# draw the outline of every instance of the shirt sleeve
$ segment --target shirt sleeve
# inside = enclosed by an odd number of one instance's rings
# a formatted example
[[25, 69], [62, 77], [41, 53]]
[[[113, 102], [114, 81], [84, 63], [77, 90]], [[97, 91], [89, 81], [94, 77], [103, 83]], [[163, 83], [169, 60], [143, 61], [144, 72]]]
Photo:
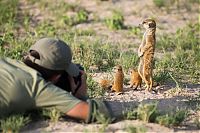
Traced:
[[42, 84], [43, 87], [39, 87], [38, 88], [38, 89], [35, 96], [35, 104], [37, 108], [43, 108], [54, 107], [61, 111], [61, 112], [65, 113], [69, 111], [75, 106], [82, 101], [68, 93], [70, 92], [65, 91], [49, 82], [47, 82], [41, 81], [39, 86]]

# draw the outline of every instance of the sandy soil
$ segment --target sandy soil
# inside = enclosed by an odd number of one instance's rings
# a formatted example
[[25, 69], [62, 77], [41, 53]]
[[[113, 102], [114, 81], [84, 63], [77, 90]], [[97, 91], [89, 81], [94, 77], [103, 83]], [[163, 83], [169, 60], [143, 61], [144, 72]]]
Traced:
[[[167, 133], [172, 132], [189, 133], [193, 132], [195, 133], [199, 133], [200, 131], [196, 126], [193, 120], [200, 115], [200, 111], [198, 112], [193, 111], [193, 106], [189, 106], [186, 101], [188, 100], [188, 96], [194, 96], [199, 93], [200, 84], [192, 88], [183, 88], [184, 91], [178, 92], [173, 94], [169, 93], [173, 88], [173, 86], [162, 85], [156, 88], [160, 90], [158, 94], [153, 94], [147, 93], [143, 90], [135, 91], [131, 89], [126, 86], [124, 88], [125, 91], [123, 95], [117, 95], [113, 92], [107, 92], [104, 97], [106, 100], [118, 102], [122, 102], [131, 106], [140, 104], [141, 103], [147, 103], [158, 102], [158, 110], [162, 112], [168, 112], [173, 111], [177, 109], [186, 109], [190, 110], [189, 115], [179, 127], [169, 128], [162, 126], [158, 124], [150, 123], [146, 123], [141, 121], [135, 120], [124, 120], [118, 121], [108, 125], [105, 129], [105, 132], [116, 133], [121, 133], [128, 132], [127, 128], [132, 126], [141, 128], [145, 131], [150, 132], [160, 132]], [[31, 132], [35, 133], [42, 132], [95, 132], [100, 132], [104, 129], [102, 124], [86, 124], [82, 122], [73, 120], [68, 118], [62, 118], [57, 122], [55, 123], [43, 120], [36, 121], [31, 123], [23, 129], [23, 132]]]

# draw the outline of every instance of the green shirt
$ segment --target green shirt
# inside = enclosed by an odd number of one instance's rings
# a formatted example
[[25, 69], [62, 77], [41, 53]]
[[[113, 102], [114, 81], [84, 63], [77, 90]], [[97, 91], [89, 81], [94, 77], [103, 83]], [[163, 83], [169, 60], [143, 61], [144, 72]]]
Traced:
[[70, 94], [70, 93], [59, 88], [54, 85], [50, 82], [48, 82], [42, 78], [40, 73], [34, 69], [28, 66], [22, 62], [14, 60], [7, 58], [0, 58], [0, 117], [3, 116], [8, 115], [11, 113], [18, 113], [33, 109], [40, 108], [51, 107], [55, 107], [61, 111], [61, 112], [65, 113], [67, 112], [80, 102], [81, 101]]

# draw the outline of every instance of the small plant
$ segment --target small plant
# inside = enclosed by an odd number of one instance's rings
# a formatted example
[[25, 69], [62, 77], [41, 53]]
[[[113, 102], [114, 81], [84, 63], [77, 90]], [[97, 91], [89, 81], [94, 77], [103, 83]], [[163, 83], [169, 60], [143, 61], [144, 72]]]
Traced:
[[169, 73], [169, 74], [172, 79], [176, 84], [176, 88], [180, 88], [180, 86], [178, 82], [174, 77], [174, 75], [173, 77], [171, 73]]
[[50, 121], [55, 122], [53, 123], [58, 122], [59, 119], [61, 115], [61, 114], [62, 113], [55, 108], [51, 108], [53, 109], [46, 109], [42, 110], [42, 112], [43, 116], [47, 116], [46, 117], [50, 118]]
[[169, 90], [165, 92], [165, 95], [168, 96], [177, 96], [181, 95], [185, 92], [186, 92], [179, 84], [179, 82], [174, 78], [175, 77], [171, 75], [173, 74], [169, 73], [169, 75], [174, 82], [175, 82], [176, 86], [176, 87]]
[[129, 125], [130, 126], [127, 126], [125, 130], [129, 133], [139, 133], [137, 131], [137, 127]]
[[156, 120], [157, 123], [168, 127], [177, 126], [179, 126], [184, 119], [186, 118], [187, 114], [188, 113], [184, 110], [179, 110], [177, 111], [173, 114], [170, 115], [168, 114], [160, 116], [157, 117]]
[[105, 19], [105, 24], [106, 24], [108, 28], [116, 30], [123, 29], [125, 27], [124, 24], [124, 19], [123, 15], [119, 12], [117, 11], [113, 11], [113, 16], [110, 18]]
[[157, 103], [153, 103], [149, 104], [141, 104], [138, 106], [137, 113], [137, 118], [145, 122], [151, 122], [155, 121], [156, 118], [158, 114], [157, 109]]
[[50, 36], [54, 36], [56, 34], [56, 30], [55, 26], [49, 23], [45, 22], [41, 23], [40, 26], [39, 24], [35, 30], [36, 37], [37, 36], [43, 36], [48, 34]]
[[136, 35], [140, 35], [141, 31], [141, 29], [140, 28], [135, 26], [136, 27], [132, 27], [130, 31], [132, 34]]
[[91, 36], [96, 34], [96, 32], [92, 29], [87, 29], [83, 30], [79, 29], [77, 29], [74, 31], [76, 35], [81, 36]]
[[67, 25], [71, 26], [76, 25], [82, 23], [84, 23], [88, 21], [89, 13], [85, 10], [82, 9], [80, 10], [73, 16], [67, 16], [69, 15], [62, 16], [62, 21]]
[[137, 110], [128, 110], [125, 115], [125, 118], [129, 120], [136, 120], [137, 118]]
[[1, 126], [1, 130], [2, 128], [3, 133], [6, 133], [11, 132], [16, 133], [20, 131], [20, 129], [30, 122], [30, 118], [28, 116], [26, 117], [22, 115], [12, 115], [8, 117], [1, 120], [0, 119]]
[[165, 6], [165, 0], [153, 0], [153, 2], [156, 6], [160, 8]]
[[64, 15], [64, 17], [63, 15], [61, 19], [63, 23], [69, 26], [71, 26], [75, 25], [75, 21], [73, 17], [66, 15]]
[[165, 70], [161, 70], [156, 73], [153, 77], [155, 81], [162, 84], [163, 83], [164, 83], [170, 79], [170, 77], [168, 71], [164, 69]]
[[173, 124], [175, 126], [179, 126], [180, 125], [183, 120], [184, 122], [184, 120], [187, 116], [188, 115], [187, 111], [183, 110], [180, 110], [176, 111], [176, 112], [174, 116], [173, 115], [174, 119]]
[[157, 123], [164, 126], [170, 127], [173, 122], [173, 117], [168, 115], [167, 113], [166, 115], [160, 116], [157, 117], [156, 120]]
[[129, 133], [145, 133], [147, 130], [145, 127], [141, 126], [138, 127], [137, 125], [137, 127], [130, 125], [126, 127], [125, 130], [126, 131]]
[[100, 113], [97, 111], [98, 112], [94, 112], [94, 115], [96, 119], [97, 123], [103, 124], [102, 125], [102, 126], [99, 130], [99, 132], [103, 132], [101, 133], [105, 132], [105, 130], [109, 123], [110, 124], [113, 120], [110, 118], [105, 117], [105, 115]]
[[78, 11], [76, 18], [76, 22], [77, 24], [80, 23], [86, 22], [88, 20], [88, 16], [89, 16], [88, 12], [84, 10], [79, 10], [81, 11]]

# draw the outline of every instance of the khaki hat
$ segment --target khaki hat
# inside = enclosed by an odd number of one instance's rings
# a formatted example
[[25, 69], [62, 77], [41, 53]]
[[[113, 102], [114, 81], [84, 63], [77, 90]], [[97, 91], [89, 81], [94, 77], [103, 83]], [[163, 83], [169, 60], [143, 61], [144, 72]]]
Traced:
[[48, 38], [43, 38], [39, 40], [36, 43], [30, 47], [29, 51], [30, 51], [34, 50], [38, 52], [40, 56], [40, 59], [36, 59], [36, 58], [30, 55], [29, 56], [32, 62], [33, 62], [45, 68], [53, 70], [64, 70], [70, 75], [76, 77], [74, 76], [78, 76], [79, 72], [79, 68], [73, 63], [71, 62], [72, 58], [72, 53], [70, 47], [63, 41], [58, 39]]

